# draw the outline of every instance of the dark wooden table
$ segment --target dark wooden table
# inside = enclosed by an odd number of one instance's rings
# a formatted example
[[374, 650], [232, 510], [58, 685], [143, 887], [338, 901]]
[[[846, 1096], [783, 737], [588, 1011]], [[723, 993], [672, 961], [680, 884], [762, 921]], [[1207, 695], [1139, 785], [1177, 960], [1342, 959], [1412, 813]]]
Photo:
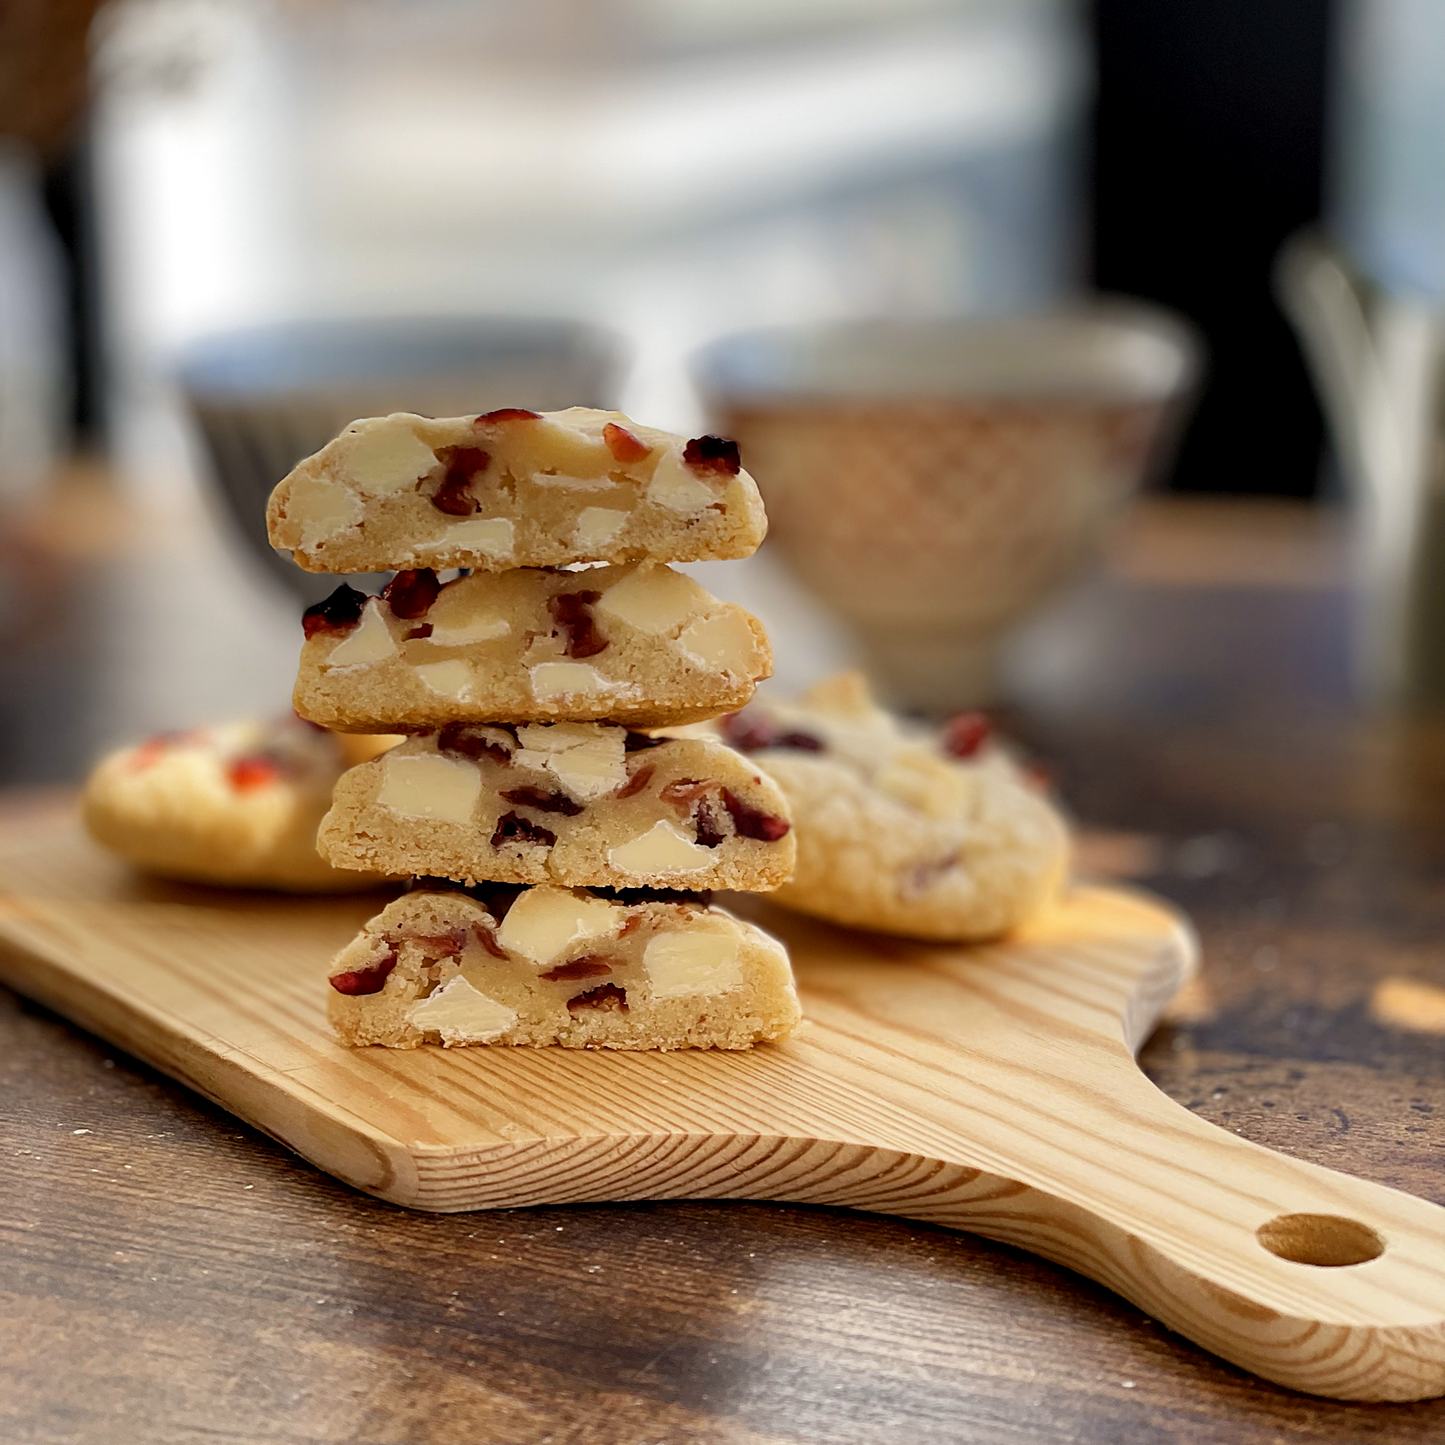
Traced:
[[[1067, 1442], [1253, 1445], [1286, 1441], [1445, 1441], [1445, 1404], [1341, 1406], [1269, 1387], [1180, 1340], [1101, 1288], [1014, 1250], [925, 1226], [825, 1209], [706, 1203], [577, 1207], [449, 1217], [412, 1215], [353, 1193], [179, 1087], [42, 1009], [0, 993], [0, 1066], [4, 1069], [0, 1440], [50, 1445], [122, 1442], [404, 1442], [408, 1445], [689, 1445], [693, 1442]], [[1330, 525], [1299, 509], [1163, 503], [1141, 513], [1111, 572], [1033, 636], [1021, 655], [1013, 724], [1056, 772], [1064, 797], [1093, 831], [1093, 860], [1167, 894], [1189, 910], [1204, 937], [1205, 971], [1142, 1055], [1158, 1086], [1214, 1122], [1283, 1151], [1445, 1201], [1445, 721], [1366, 718], [1349, 704], [1337, 543]], [[96, 707], [64, 660], [98, 656], [81, 613], [51, 626], [46, 658], [30, 633], [0, 652], [9, 679], [29, 678], [26, 703], [10, 691], [4, 723], [54, 774], [74, 767], [72, 733], [58, 725], [53, 756], [36, 745], [61, 683]], [[77, 549], [71, 539], [64, 599], [121, 583], [104, 546]], [[8, 827], [64, 799], [13, 791], [1, 810]]]

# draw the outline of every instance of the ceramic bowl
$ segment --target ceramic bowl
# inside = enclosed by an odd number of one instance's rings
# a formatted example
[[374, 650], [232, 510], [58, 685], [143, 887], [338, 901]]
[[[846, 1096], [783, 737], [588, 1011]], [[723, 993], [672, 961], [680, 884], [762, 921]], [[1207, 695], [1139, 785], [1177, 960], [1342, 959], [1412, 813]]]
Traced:
[[212, 473], [227, 510], [251, 551], [296, 593], [311, 602], [327, 595], [342, 579], [305, 573], [272, 550], [265, 535], [265, 506], [271, 490], [298, 461], [317, 450], [355, 418], [406, 410], [434, 416], [457, 415], [514, 404], [545, 411], [577, 405], [613, 407], [623, 358], [623, 344], [610, 333], [579, 323], [532, 318], [366, 319], [291, 323], [212, 337], [194, 344], [180, 359], [180, 387], [204, 442]]
[[1074, 579], [1096, 554], [1105, 529], [1129, 497], [1162, 462], [1198, 368], [1199, 348], [1188, 330], [1167, 314], [1132, 304], [1100, 303], [1020, 318], [857, 322], [753, 333], [722, 339], [699, 353], [694, 371], [715, 429], [736, 439], [768, 505], [771, 547], [806, 584], [852, 624], [877, 683], [894, 704], [931, 713], [992, 701], [998, 690], [998, 646], [1008, 630]]

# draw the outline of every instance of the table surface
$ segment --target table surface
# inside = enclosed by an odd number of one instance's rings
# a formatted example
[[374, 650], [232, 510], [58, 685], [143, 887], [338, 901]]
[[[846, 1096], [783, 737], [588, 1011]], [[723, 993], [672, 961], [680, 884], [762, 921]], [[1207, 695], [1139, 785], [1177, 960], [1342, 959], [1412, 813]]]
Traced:
[[[655, 1442], [1066, 1442], [1262, 1445], [1306, 1434], [1318, 1441], [1438, 1442], [1445, 1437], [1445, 1401], [1399, 1406], [1337, 1405], [1267, 1386], [1179, 1339], [1104, 1289], [1016, 1250], [918, 1224], [825, 1209], [730, 1203], [631, 1204], [450, 1216], [413, 1215], [351, 1192], [182, 1088], [35, 1005], [0, 991], [3, 1272], [0, 1276], [0, 1438], [16, 1442], [406, 1442], [411, 1445]], [[1141, 1054], [1150, 1078], [1203, 1117], [1274, 1148], [1445, 1202], [1445, 720], [1369, 718], [1349, 703], [1338, 519], [1286, 505], [1152, 501], [1134, 512], [1105, 572], [1032, 630], [1016, 651], [1010, 725], [1054, 773], [1099, 870], [1140, 880], [1188, 909], [1204, 939], [1204, 971]], [[288, 609], [211, 537], [206, 565], [194, 531], [139, 528], [105, 486], [81, 483], [0, 537], [8, 620], [0, 629], [0, 743], [12, 783], [73, 777], [98, 728], [122, 729], [185, 688], [227, 705], [275, 668]], [[14, 787], [0, 799], [0, 827], [16, 828], [69, 803], [63, 791]], [[217, 599], [261, 619], [204, 671], [217, 628], [239, 626]], [[134, 676], [166, 652], [170, 692]], [[126, 652], [121, 638], [140, 627], [147, 647]]]

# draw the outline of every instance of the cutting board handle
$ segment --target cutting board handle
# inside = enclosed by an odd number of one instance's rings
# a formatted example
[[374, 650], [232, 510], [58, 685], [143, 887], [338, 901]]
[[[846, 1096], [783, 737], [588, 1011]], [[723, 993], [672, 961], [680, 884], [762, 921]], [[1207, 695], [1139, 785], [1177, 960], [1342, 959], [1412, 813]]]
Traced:
[[1088, 1050], [1081, 1076], [1061, 1090], [1062, 1108], [1011, 1131], [1004, 1149], [953, 1161], [951, 1185], [935, 1178], [928, 1204], [893, 1200], [861, 1205], [959, 1228], [1022, 1247], [1097, 1279], [1189, 1339], [1266, 1379], [1314, 1394], [1349, 1400], [1415, 1400], [1445, 1394], [1445, 1209], [1421, 1199], [1272, 1151], [1207, 1122], [1165, 1096], [1145, 1077], [1122, 1041], [1116, 1050]]

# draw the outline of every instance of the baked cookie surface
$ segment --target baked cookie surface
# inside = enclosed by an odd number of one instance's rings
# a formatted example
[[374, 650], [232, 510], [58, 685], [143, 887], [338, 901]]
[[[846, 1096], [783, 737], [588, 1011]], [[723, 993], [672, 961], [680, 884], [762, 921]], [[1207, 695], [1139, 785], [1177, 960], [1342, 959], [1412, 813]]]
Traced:
[[386, 755], [351, 770], [338, 783], [316, 841], [323, 856], [338, 867], [473, 880], [578, 886], [774, 889], [790, 875], [796, 854], [787, 804], [776, 784], [748, 759], [713, 739], [653, 738], [605, 723], [462, 725], [410, 738]]
[[279, 721], [234, 722], [163, 735], [107, 755], [92, 771], [83, 793], [83, 818], [96, 841], [140, 868], [171, 878], [229, 886], [303, 892], [353, 891], [376, 886], [384, 880], [376, 874], [335, 869], [316, 852], [316, 829], [330, 805], [333, 786], [345, 770], [396, 743], [396, 737], [339, 736], [292, 717]]
[[715, 599], [694, 579], [661, 564], [643, 563], [572, 571], [528, 569], [463, 576], [441, 584], [430, 569], [400, 572], [376, 598], [344, 586], [304, 615], [305, 635], [293, 700], [298, 713], [312, 721], [346, 731], [437, 728], [454, 721], [528, 722], [610, 720], [638, 727], [657, 727], [709, 717], [743, 706], [772, 668], [771, 651], [761, 624], [741, 607]]
[[708, 905], [705, 895], [640, 893], [613, 898], [591, 890], [482, 888], [475, 893], [433, 890], [423, 884], [372, 918], [331, 964], [328, 1014], [343, 1043], [410, 1049], [422, 1045], [519, 1045], [630, 1049], [743, 1048], [788, 1034], [801, 1016], [785, 949], [762, 930]]
[[687, 561], [748, 556], [766, 535], [766, 517], [753, 479], [741, 469], [737, 445], [717, 437], [686, 438], [637, 424], [621, 413], [582, 408], [546, 413], [514, 408], [440, 420], [407, 413], [358, 420], [288, 475], [276, 488], [267, 507], [270, 542], [310, 572], [357, 572], [430, 567], [487, 570], [562, 565], [582, 561]]
[[773, 895], [774, 901], [835, 923], [925, 939], [962, 941], [990, 939], [1009, 931], [1048, 903], [1066, 876], [1069, 854], [1068, 830], [1062, 818], [1002, 747], [988, 740], [986, 723], [977, 714], [961, 718], [942, 733], [908, 726], [873, 702], [862, 674], [850, 673], [828, 680], [793, 704], [757, 704], [718, 723], [722, 735], [776, 782], [789, 800], [799, 853], [793, 878]]

